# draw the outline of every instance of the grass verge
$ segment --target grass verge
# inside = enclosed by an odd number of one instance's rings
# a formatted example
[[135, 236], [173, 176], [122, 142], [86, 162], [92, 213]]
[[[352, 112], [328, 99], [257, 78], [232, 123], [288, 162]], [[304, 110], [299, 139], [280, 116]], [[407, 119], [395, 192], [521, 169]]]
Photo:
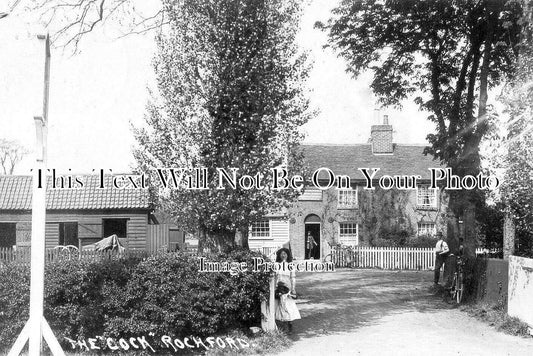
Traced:
[[512, 335], [531, 338], [529, 325], [515, 317], [512, 317], [507, 314], [505, 310], [505, 305], [502, 303], [492, 304], [482, 303], [473, 303], [462, 306], [461, 309], [466, 312], [471, 316], [476, 318], [494, 327], [499, 331]]

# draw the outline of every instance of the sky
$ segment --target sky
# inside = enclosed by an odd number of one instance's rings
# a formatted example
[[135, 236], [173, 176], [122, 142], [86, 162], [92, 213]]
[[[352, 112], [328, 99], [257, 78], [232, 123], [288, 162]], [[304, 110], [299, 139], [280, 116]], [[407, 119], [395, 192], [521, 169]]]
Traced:
[[[52, 48], [48, 149], [48, 166], [64, 172], [87, 173], [94, 169], [111, 169], [115, 172], [129, 172], [134, 161], [131, 151], [134, 141], [130, 125], [142, 126], [148, 95], [148, 87], [155, 85], [152, 61], [156, 49], [152, 34], [127, 36], [119, 39], [104, 28], [86, 35], [80, 44], [80, 53], [74, 54]], [[304, 142], [339, 144], [364, 143], [368, 141], [371, 125], [380, 123], [382, 115], [387, 114], [394, 128], [394, 142], [424, 144], [426, 135], [433, 130], [433, 125], [426, 120], [427, 113], [419, 112], [415, 104], [407, 101], [401, 111], [384, 109], [378, 113], [374, 104], [375, 100], [369, 88], [371, 73], [366, 73], [355, 79], [345, 72], [345, 62], [330, 49], [322, 48], [327, 41], [326, 34], [312, 27], [316, 21], [327, 21], [331, 9], [339, 2], [334, 0], [311, 0], [304, 13], [298, 43], [302, 49], [308, 51], [314, 64], [309, 81], [311, 106], [318, 111], [318, 115], [301, 129], [307, 134]], [[0, 20], [0, 137], [19, 141], [31, 151], [35, 144], [35, 132], [33, 118], [41, 112], [44, 50], [42, 43], [36, 39], [36, 34], [46, 32], [45, 28], [32, 21], [26, 13], [20, 11]], [[34, 158], [30, 153], [16, 169], [15, 174], [29, 174]]]

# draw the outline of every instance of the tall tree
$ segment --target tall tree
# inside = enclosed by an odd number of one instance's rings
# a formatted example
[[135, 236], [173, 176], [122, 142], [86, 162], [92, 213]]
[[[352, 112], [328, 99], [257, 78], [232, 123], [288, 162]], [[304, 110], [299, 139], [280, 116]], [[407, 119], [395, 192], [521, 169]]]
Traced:
[[[522, 11], [520, 2], [499, 0], [384, 0], [344, 0], [333, 12], [333, 16], [327, 24], [320, 23], [316, 24], [328, 32], [331, 44], [349, 64], [347, 70], [355, 76], [366, 70], [371, 70], [374, 75], [371, 87], [384, 105], [400, 106], [403, 100], [413, 98], [422, 110], [431, 112], [428, 119], [436, 124], [436, 131], [427, 137], [431, 145], [424, 151], [452, 168], [455, 174], [462, 176], [469, 174], [476, 175], [480, 172], [479, 144], [489, 129], [492, 115], [488, 101], [489, 89], [498, 85], [507, 76], [513, 73], [520, 31], [519, 19]], [[450, 208], [455, 218], [464, 217], [467, 251], [473, 255], [475, 240], [475, 208], [482, 200], [482, 191], [451, 192]]]
[[28, 152], [21, 144], [16, 141], [13, 141], [4, 139], [0, 139], [0, 167], [2, 170], [0, 173], [5, 175], [9, 175], [13, 174], [16, 166], [24, 157]]
[[277, 166], [285, 166], [292, 170], [299, 170], [301, 158], [294, 148], [302, 140], [298, 128], [310, 118], [304, 85], [308, 70], [305, 54], [299, 54], [295, 41], [301, 10], [299, 0], [190, 0], [174, 1], [164, 1], [165, 12], [169, 15], [171, 29], [168, 36], [161, 36], [158, 41], [159, 52], [155, 61], [158, 90], [149, 106], [146, 117], [147, 127], [134, 130], [140, 147], [134, 152], [141, 167], [148, 170], [160, 167], [204, 167], [208, 168], [207, 190], [168, 189], [159, 192], [161, 204], [189, 231], [199, 231], [201, 248], [233, 247], [236, 232], [246, 236], [250, 223], [287, 206], [297, 193], [291, 189], [275, 191], [267, 189], [217, 189], [218, 179], [217, 167], [228, 170], [233, 167], [238, 168], [238, 174], [263, 175], [261, 186], [270, 187], [273, 180], [269, 170]]
[[505, 170], [505, 177], [501, 191], [501, 196], [507, 208], [506, 215], [506, 229], [509, 241], [505, 244], [512, 251], [514, 247], [515, 225], [519, 233], [520, 240], [517, 253], [526, 255], [533, 256], [533, 120], [533, 0], [524, 0], [525, 9], [522, 21], [522, 32], [516, 76], [506, 86], [503, 97], [509, 116], [507, 127], [508, 132], [503, 142], [505, 153], [503, 157], [502, 166]]

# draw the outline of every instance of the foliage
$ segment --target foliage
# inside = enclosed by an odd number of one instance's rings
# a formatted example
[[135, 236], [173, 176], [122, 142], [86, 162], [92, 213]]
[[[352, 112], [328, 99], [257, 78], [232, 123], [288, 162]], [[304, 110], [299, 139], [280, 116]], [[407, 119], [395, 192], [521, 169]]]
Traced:
[[434, 248], [436, 244], [436, 238], [433, 236], [423, 235], [421, 235], [407, 240], [405, 245], [403, 245], [407, 247], [422, 248]]
[[148, 107], [146, 118], [147, 127], [135, 129], [135, 133], [139, 146], [134, 154], [142, 170], [164, 167], [207, 167], [207, 190], [171, 189], [159, 191], [161, 205], [174, 213], [176, 220], [188, 230], [201, 232], [200, 245], [209, 240], [212, 246], [231, 245], [236, 231], [246, 232], [251, 222], [285, 206], [295, 198], [296, 192], [291, 189], [280, 191], [264, 189], [218, 189], [218, 167], [226, 169], [238, 168], [238, 174], [262, 175], [262, 186], [269, 187], [272, 181], [271, 168], [284, 165], [293, 171], [300, 171], [301, 156], [295, 149], [302, 137], [298, 130], [311, 116], [303, 84], [307, 78], [308, 68], [305, 54], [299, 54], [295, 41], [300, 15], [300, 1], [269, 0], [260, 2], [249, 0], [186, 1], [176, 2], [166, 0], [163, 5], [170, 18], [170, 34], [158, 38], [159, 53], [155, 59], [158, 89]]
[[518, 20], [521, 14], [520, 2], [499, 2], [461, 0], [457, 1], [408, 1], [392, 0], [384, 1], [366, 0], [362, 1], [345, 1], [333, 11], [334, 17], [328, 24], [316, 24], [328, 31], [332, 44], [348, 62], [348, 71], [357, 77], [363, 70], [370, 69], [375, 74], [371, 87], [384, 105], [400, 105], [403, 100], [417, 94], [415, 102], [432, 114], [427, 118], [437, 124], [437, 133], [427, 136], [433, 147], [427, 151], [457, 169], [460, 160], [465, 158], [468, 139], [480, 140], [487, 130], [485, 121], [477, 123], [473, 112], [476, 87], [480, 80], [479, 75], [485, 50], [489, 50], [488, 57], [490, 87], [495, 86], [512, 71], [520, 30]]
[[[114, 260], [95, 262], [72, 260], [51, 263], [46, 269], [45, 296], [45, 315], [59, 340], [64, 340], [64, 336], [74, 339], [99, 336], [112, 337], [148, 336], [150, 332], [160, 335], [189, 336], [210, 336], [230, 330], [258, 324], [260, 320], [260, 303], [268, 288], [268, 274], [248, 271], [231, 277], [228, 273], [199, 273], [197, 258], [178, 254], [162, 254], [142, 260]], [[0, 271], [0, 349], [11, 346], [28, 317], [29, 297], [29, 267], [8, 266]], [[251, 266], [251, 258], [260, 254], [237, 249], [233, 254], [208, 256], [210, 261], [247, 261]]]
[[478, 228], [478, 242], [480, 246], [489, 249], [503, 248], [503, 235], [504, 213], [503, 214], [504, 207], [500, 204], [496, 204], [494, 205], [484, 205], [479, 208], [479, 213], [477, 218]]
[[[489, 91], [514, 73], [521, 28], [522, 5], [520, 1], [458, 0], [417, 1], [413, 0], [354, 0], [342, 2], [333, 12], [333, 17], [327, 24], [317, 23], [318, 27], [328, 31], [331, 44], [348, 63], [347, 71], [357, 76], [366, 69], [373, 72], [372, 89], [383, 104], [400, 106], [403, 100], [413, 97], [421, 109], [430, 112], [428, 119], [436, 124], [436, 131], [427, 137], [431, 145], [425, 151], [452, 168], [455, 174], [462, 176], [469, 174], [477, 175], [480, 170], [479, 144], [485, 135], [490, 132], [494, 114], [488, 98]], [[458, 217], [480, 205], [484, 196], [478, 190], [451, 192], [450, 205], [451, 211]], [[475, 236], [475, 227], [469, 218], [465, 236]], [[471, 247], [466, 251], [471, 251], [475, 241], [468, 239], [467, 244]]]
[[433, 248], [436, 243], [435, 237], [422, 235], [420, 236], [409, 236], [406, 231], [402, 231], [398, 234], [389, 234], [385, 236], [380, 237], [376, 237], [371, 240], [371, 245], [377, 247], [401, 247], [424, 248]]
[[3, 139], [0, 138], [0, 167], [2, 170], [0, 174], [9, 175], [13, 174], [16, 166], [24, 157], [28, 152], [19, 142]]
[[498, 330], [511, 335], [526, 337], [530, 337], [528, 324], [515, 317], [511, 317], [506, 313], [504, 304], [506, 302], [499, 302], [492, 305], [484, 303], [474, 304], [468, 304], [462, 308], [470, 315], [494, 327]]
[[29, 268], [26, 266], [11, 266], [0, 266], [0, 350], [11, 345], [29, 317], [29, 289], [30, 279]]
[[501, 193], [502, 200], [507, 206], [507, 210], [511, 215], [516, 224], [519, 240], [517, 254], [533, 256], [533, 240], [529, 240], [533, 232], [533, 123], [531, 119], [533, 115], [533, 21], [532, 14], [533, 2], [525, 0], [528, 10], [523, 19], [523, 27], [519, 59], [516, 77], [507, 84], [501, 99], [506, 105], [506, 109], [510, 119], [507, 125], [507, 135], [501, 143], [505, 152], [501, 158], [500, 166], [505, 172]]

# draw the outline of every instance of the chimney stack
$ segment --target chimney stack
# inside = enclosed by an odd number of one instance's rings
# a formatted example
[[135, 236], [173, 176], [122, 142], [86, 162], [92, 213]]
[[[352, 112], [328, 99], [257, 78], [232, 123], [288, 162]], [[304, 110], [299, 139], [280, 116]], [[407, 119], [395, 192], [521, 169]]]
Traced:
[[383, 115], [383, 124], [379, 125], [371, 125], [371, 134], [372, 154], [393, 154], [392, 131], [392, 127], [389, 123], [388, 115]]

